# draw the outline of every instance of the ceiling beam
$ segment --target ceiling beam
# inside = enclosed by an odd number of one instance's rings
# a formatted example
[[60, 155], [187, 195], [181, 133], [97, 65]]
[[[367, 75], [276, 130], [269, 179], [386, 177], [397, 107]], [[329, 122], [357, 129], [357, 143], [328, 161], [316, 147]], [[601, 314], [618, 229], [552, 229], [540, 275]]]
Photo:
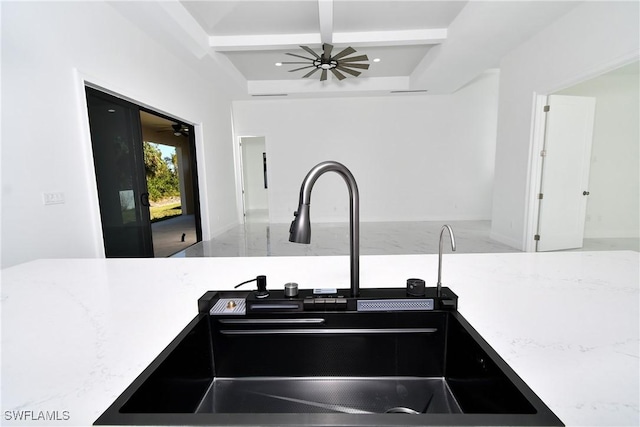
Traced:
[[320, 30], [321, 42], [331, 44], [333, 43], [333, 0], [318, 0], [319, 20], [319, 26]]
[[197, 46], [198, 52], [193, 52], [200, 60], [207, 52], [206, 46], [208, 35], [202, 28], [195, 19], [179, 1], [166, 1], [164, 2], [159, 2], [158, 6], [165, 11], [168, 17], [169, 17], [175, 21], [174, 32], [182, 31], [184, 34], [184, 38], [188, 38], [190, 43]]
[[332, 42], [327, 42], [322, 35], [317, 33], [301, 34], [242, 35], [238, 36], [209, 36], [209, 46], [216, 51], [276, 50], [296, 48], [301, 45], [320, 45], [324, 43], [331, 43], [336, 45], [365, 46], [423, 45], [441, 44], [447, 37], [447, 29], [420, 29], [416, 30], [333, 33]]
[[321, 44], [320, 34], [316, 33], [311, 33], [307, 34], [281, 34], [259, 35], [218, 36], [209, 36], [209, 46], [216, 51], [236, 51], [259, 50], [272, 50], [298, 48], [301, 45], [317, 45]]
[[356, 46], [383, 46], [406, 45], [422, 45], [441, 44], [447, 37], [447, 28], [440, 29], [427, 29], [407, 30], [385, 31], [355, 32], [350, 32], [334, 33], [333, 38], [334, 43], [338, 45], [345, 44]]

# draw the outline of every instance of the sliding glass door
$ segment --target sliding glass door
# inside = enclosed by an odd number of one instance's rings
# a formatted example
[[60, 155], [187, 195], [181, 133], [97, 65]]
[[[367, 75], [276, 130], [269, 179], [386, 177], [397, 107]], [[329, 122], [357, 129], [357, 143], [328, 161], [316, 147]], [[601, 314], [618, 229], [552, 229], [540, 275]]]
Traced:
[[87, 87], [86, 91], [93, 153], [99, 200], [106, 257], [154, 257], [149, 211], [149, 198], [145, 175], [139, 106]]

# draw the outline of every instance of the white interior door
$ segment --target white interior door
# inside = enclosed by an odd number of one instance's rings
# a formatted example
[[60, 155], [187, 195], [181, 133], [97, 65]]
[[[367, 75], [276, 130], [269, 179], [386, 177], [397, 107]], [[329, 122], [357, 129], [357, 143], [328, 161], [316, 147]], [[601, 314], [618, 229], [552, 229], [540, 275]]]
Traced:
[[586, 208], [589, 193], [588, 186], [590, 161], [595, 111], [595, 98], [570, 96], [550, 95], [548, 101], [549, 109], [547, 113], [541, 188], [542, 197], [539, 210], [537, 251], [547, 251], [578, 248], [582, 247], [583, 243]]

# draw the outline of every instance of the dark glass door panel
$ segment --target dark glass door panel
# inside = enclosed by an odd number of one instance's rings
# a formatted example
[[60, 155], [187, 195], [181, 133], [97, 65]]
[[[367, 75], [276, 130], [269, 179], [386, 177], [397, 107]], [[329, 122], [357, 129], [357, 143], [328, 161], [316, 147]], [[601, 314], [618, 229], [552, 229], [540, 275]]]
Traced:
[[86, 88], [91, 136], [106, 256], [111, 257], [153, 257], [153, 250], [149, 211], [149, 205], [144, 166], [139, 110], [136, 105], [90, 88]]

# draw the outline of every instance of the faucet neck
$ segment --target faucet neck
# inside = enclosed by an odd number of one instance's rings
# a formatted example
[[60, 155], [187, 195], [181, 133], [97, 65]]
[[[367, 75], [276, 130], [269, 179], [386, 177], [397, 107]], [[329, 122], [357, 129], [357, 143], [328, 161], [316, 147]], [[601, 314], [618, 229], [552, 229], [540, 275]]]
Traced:
[[441, 289], [442, 285], [441, 280], [442, 260], [443, 248], [443, 235], [445, 230], [449, 230], [448, 231], [450, 238], [453, 251], [456, 251], [456, 246], [453, 231], [449, 225], [444, 225], [441, 229], [439, 240], [439, 246], [438, 269], [437, 292], [437, 296], [440, 297], [441, 295]]
[[311, 200], [311, 193], [314, 185], [318, 178], [325, 173], [330, 171], [338, 173], [345, 181], [348, 188], [351, 204], [359, 205], [359, 196], [357, 184], [351, 172], [343, 164], [333, 161], [326, 161], [320, 163], [312, 168], [305, 177], [301, 186], [299, 204], [302, 205], [309, 205]]
[[357, 184], [350, 170], [340, 163], [333, 161], [327, 161], [318, 164], [310, 170], [304, 179], [301, 186], [298, 212], [306, 212], [308, 215], [308, 207], [310, 204], [312, 188], [319, 177], [325, 173], [330, 171], [338, 173], [344, 180], [348, 188], [350, 201], [350, 253], [351, 275], [350, 280], [351, 296], [355, 297], [359, 295], [359, 194]]

